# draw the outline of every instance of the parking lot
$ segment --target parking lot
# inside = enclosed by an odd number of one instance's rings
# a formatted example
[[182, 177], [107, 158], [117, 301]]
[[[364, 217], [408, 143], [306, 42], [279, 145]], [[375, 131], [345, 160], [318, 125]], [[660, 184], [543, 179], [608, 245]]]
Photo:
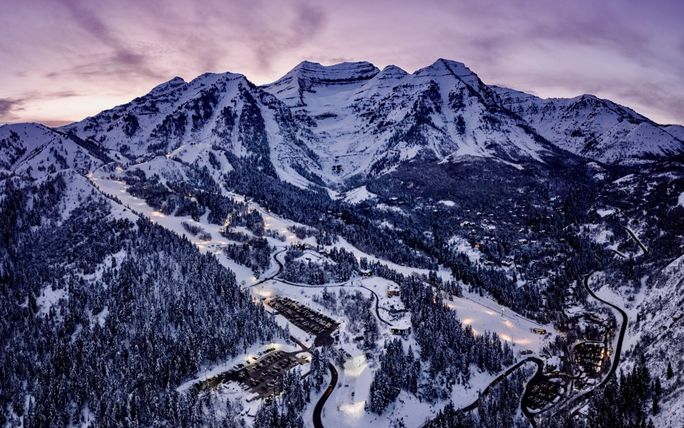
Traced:
[[546, 378], [529, 387], [529, 394], [527, 398], [526, 406], [530, 409], [535, 410], [540, 410], [551, 404], [563, 391], [565, 382], [558, 378], [550, 379]]
[[600, 343], [585, 342], [576, 345], [574, 349], [574, 359], [587, 375], [592, 376], [597, 376], [600, 372], [604, 361], [608, 356], [607, 350], [604, 344]]
[[197, 384], [195, 388], [198, 393], [206, 390], [215, 388], [224, 383], [232, 381], [238, 382], [243, 385], [244, 389], [252, 393], [258, 394], [258, 398], [263, 398], [273, 396], [281, 392], [282, 388], [280, 381], [284, 373], [298, 365], [308, 362], [303, 353], [296, 353], [284, 352], [279, 350], [267, 354], [250, 364], [243, 363], [238, 365], [234, 370], [220, 374]]
[[274, 297], [266, 301], [266, 304], [288, 319], [292, 323], [301, 329], [315, 336], [323, 334], [329, 334], [339, 326], [338, 322], [289, 298], [283, 297]]

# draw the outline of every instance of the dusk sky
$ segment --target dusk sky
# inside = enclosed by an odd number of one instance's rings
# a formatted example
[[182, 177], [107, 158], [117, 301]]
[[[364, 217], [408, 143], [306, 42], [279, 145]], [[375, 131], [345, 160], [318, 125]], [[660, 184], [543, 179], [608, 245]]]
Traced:
[[55, 125], [78, 120], [148, 92], [152, 87], [177, 75], [189, 80], [206, 71], [243, 73], [256, 84], [271, 82], [305, 59], [328, 64], [344, 61], [367, 60], [381, 68], [393, 63], [411, 72], [441, 57], [462, 61], [486, 82], [524, 90], [545, 97], [592, 93], [626, 105], [660, 123], [684, 123], [684, 0], [632, 1], [554, 0], [386, 1], [221, 0], [189, 1], [123, 0], [0, 0], [0, 123], [34, 121]]

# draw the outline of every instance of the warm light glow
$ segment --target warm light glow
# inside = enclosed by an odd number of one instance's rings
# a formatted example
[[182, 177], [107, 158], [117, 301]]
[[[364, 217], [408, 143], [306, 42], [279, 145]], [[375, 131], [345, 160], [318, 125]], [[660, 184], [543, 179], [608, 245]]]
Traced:
[[360, 402], [342, 404], [340, 407], [340, 411], [348, 415], [353, 416], [358, 416], [364, 413], [365, 401], [358, 401]]
[[497, 314], [493, 311], [489, 310], [485, 310], [485, 313], [489, 315], [495, 315]]
[[462, 320], [462, 324], [465, 325], [470, 325], [472, 324], [474, 320], [471, 318], [466, 318]]
[[504, 340], [510, 342], [512, 341], [512, 339], [509, 335], [505, 334], [499, 334], [499, 337]]
[[257, 291], [256, 290], [256, 294], [264, 298], [268, 298], [273, 296], [273, 294], [272, 292], [268, 290], [261, 289]]
[[509, 320], [505, 320], [503, 323], [504, 325], [510, 329], [513, 329], [513, 323]]
[[345, 375], [351, 377], [357, 377], [364, 371], [367, 366], [367, 361], [365, 355], [361, 354], [351, 358], [344, 363], [344, 367]]
[[159, 211], [153, 211], [151, 214], [152, 217], [157, 217], [162, 218], [166, 217], [166, 215]]

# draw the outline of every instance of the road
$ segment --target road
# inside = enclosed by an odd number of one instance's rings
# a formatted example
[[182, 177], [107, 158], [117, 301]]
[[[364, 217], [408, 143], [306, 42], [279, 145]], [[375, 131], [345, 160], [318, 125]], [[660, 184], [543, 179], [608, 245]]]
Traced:
[[387, 325], [391, 327], [392, 325], [391, 323], [381, 317], [379, 311], [379, 297], [374, 290], [373, 290], [362, 285], [359, 286], [371, 292], [375, 298], [375, 309], [377, 318], [382, 322]]
[[323, 428], [321, 416], [323, 408], [327, 400], [332, 393], [337, 383], [338, 379], [338, 373], [334, 366], [330, 363], [328, 363], [328, 367], [331, 374], [331, 380], [329, 385], [326, 389], [317, 403], [314, 409], [313, 416], [313, 422], [315, 428]]
[[282, 272], [283, 266], [282, 262], [277, 258], [278, 255], [286, 251], [286, 249], [281, 249], [281, 250], [274, 253], [273, 255], [273, 259], [276, 263], [278, 267], [276, 272], [275, 273], [264, 278], [249, 286], [250, 287], [254, 287], [261, 284], [265, 282], [273, 279], [278, 276]]
[[[624, 338], [628, 322], [627, 314], [619, 307], [597, 296], [589, 286], [589, 281], [594, 272], [585, 275], [583, 283], [587, 291], [593, 298], [606, 305], [614, 309], [620, 314], [622, 321], [611, 367], [607, 375], [598, 385], [591, 389], [582, 393], [572, 397], [565, 401], [553, 407], [555, 415], [564, 408], [574, 407], [573, 413], [583, 407], [584, 401], [590, 398], [593, 394], [610, 381], [617, 371], [619, 365]], [[536, 425], [530, 413], [523, 407], [523, 412], [528, 418], [532, 425]]]
[[616, 372], [620, 361], [621, 351], [628, 322], [627, 313], [619, 307], [607, 301], [600, 298], [593, 292], [589, 286], [589, 280], [593, 272], [585, 276], [584, 283], [585, 287], [590, 295], [597, 300], [611, 307], [621, 314], [622, 322], [615, 350], [615, 354], [611, 368], [607, 377], [600, 385], [601, 386], [605, 385]]
[[[490, 392], [496, 385], [513, 372], [528, 362], [532, 362], [536, 364], [537, 370], [533, 378], [535, 378], [542, 375], [544, 364], [543, 360], [532, 356], [524, 359], [516, 363], [508, 368], [489, 383], [485, 389], [479, 393], [478, 398], [470, 404], [457, 410], [457, 412], [469, 412], [476, 409], [480, 405], [480, 400]], [[427, 423], [421, 425], [421, 428], [425, 426]]]
[[628, 233], [637, 243], [645, 254], [646, 253], [648, 252], [647, 246], [646, 248], [643, 244], [632, 230], [627, 227], [624, 227], [625, 229]]
[[526, 363], [531, 362], [535, 363], [537, 367], [537, 370], [533, 379], [542, 375], [544, 364], [542, 360], [536, 357], [528, 357], [511, 366], [491, 381], [483, 391], [481, 391], [478, 397], [475, 401], [459, 410], [463, 412], [467, 412], [473, 410], [479, 406], [480, 400], [490, 392], [493, 387], [494, 387], [506, 377]]
[[620, 314], [622, 321], [613, 359], [610, 371], [609, 371], [607, 376], [594, 388], [576, 396], [564, 403], [565, 407], [572, 404], [591, 397], [598, 389], [606, 385], [617, 371], [620, 360], [622, 348], [628, 322], [627, 314], [619, 307], [609, 302], [598, 297], [591, 289], [589, 285], [589, 281], [594, 272], [586, 275], [584, 279], [584, 284], [586, 289], [591, 296], [597, 300], [616, 310]]

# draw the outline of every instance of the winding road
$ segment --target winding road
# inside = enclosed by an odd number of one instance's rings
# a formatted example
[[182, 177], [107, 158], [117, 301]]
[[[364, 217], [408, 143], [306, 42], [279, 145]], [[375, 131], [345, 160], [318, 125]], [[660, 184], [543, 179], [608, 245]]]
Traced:
[[[570, 406], [576, 406], [592, 396], [594, 392], [607, 383], [616, 372], [619, 364], [623, 343], [628, 321], [627, 314], [619, 307], [597, 296], [589, 286], [589, 280], [595, 272], [591, 272], [584, 277], [583, 283], [588, 293], [596, 300], [614, 309], [620, 314], [622, 321], [611, 368], [606, 377], [594, 388], [538, 413], [530, 412], [523, 404], [520, 409], [532, 425], [536, 426], [535, 416], [543, 413], [547, 410], [554, 409], [556, 414], [561, 408], [566, 408]], [[471, 411], [477, 408], [482, 400], [495, 386], [512, 373], [524, 365], [531, 362], [537, 366], [536, 374], [527, 382], [528, 386], [543, 377], [544, 361], [537, 357], [530, 356], [509, 367], [490, 382], [483, 391], [481, 391], [476, 400], [458, 411], [465, 412]], [[314, 428], [323, 428], [322, 413], [325, 404], [336, 386], [339, 376], [338, 372], [332, 364], [328, 362], [328, 368], [331, 374], [330, 383], [316, 404], [313, 414]], [[276, 272], [251, 285], [253, 287], [270, 280], [276, 280], [290, 285], [317, 288], [317, 286], [293, 283], [277, 278], [282, 272], [283, 265], [277, 256], [287, 250], [283, 248], [272, 255], [277, 265]], [[359, 288], [367, 289], [375, 298], [375, 310], [377, 318], [386, 325], [391, 326], [390, 322], [384, 319], [380, 314], [379, 297], [375, 291], [360, 284]], [[647, 250], [628, 228], [627, 230], [646, 253]], [[527, 386], [522, 397], [523, 403], [528, 392]], [[349, 285], [348, 281], [333, 286], [342, 286]]]
[[630, 228], [626, 227], [623, 228], [628, 232], [628, 233], [636, 242], [637, 243], [644, 253], [648, 253], [648, 249], [647, 248]]
[[286, 251], [286, 249], [285, 248], [278, 251], [273, 254], [273, 259], [276, 263], [278, 267], [276, 272], [275, 273], [260, 280], [249, 286], [250, 287], [254, 287], [259, 285], [265, 282], [276, 278], [282, 272], [283, 266], [282, 262], [277, 258], [278, 255]]
[[[593, 388], [570, 398], [565, 401], [540, 412], [533, 414], [526, 409], [524, 405], [521, 409], [534, 428], [536, 424], [534, 417], [548, 410], [554, 409], [554, 415], [564, 408], [572, 406], [577, 410], [584, 405], [584, 401], [590, 398], [595, 392], [608, 383], [616, 372], [619, 365], [624, 338], [628, 323], [628, 317], [624, 310], [616, 305], [597, 296], [594, 291], [590, 288], [589, 283], [590, 278], [596, 272], [592, 272], [584, 276], [583, 283], [588, 293], [596, 300], [614, 309], [620, 314], [622, 321], [617, 342], [615, 347], [614, 356], [611, 367], [608, 373], [600, 383]], [[526, 389], [525, 394], [528, 394]]]
[[542, 374], [544, 363], [540, 358], [534, 357], [528, 357], [513, 365], [500, 374], [488, 384], [486, 388], [481, 392], [476, 400], [467, 406], [463, 407], [458, 411], [467, 412], [476, 409], [479, 405], [482, 398], [494, 387], [506, 377], [526, 363], [531, 362], [536, 363], [537, 369], [533, 379], [542, 376]]
[[584, 285], [589, 294], [595, 299], [614, 309], [620, 314], [622, 321], [618, 338], [615, 348], [614, 356], [610, 370], [605, 378], [594, 388], [570, 399], [563, 404], [564, 407], [574, 404], [582, 400], [590, 398], [598, 389], [606, 385], [617, 371], [620, 360], [623, 343], [628, 323], [628, 317], [624, 310], [612, 303], [598, 297], [589, 286], [590, 277], [596, 272], [593, 272], [586, 275], [584, 279]]
[[332, 393], [337, 383], [338, 379], [338, 373], [335, 367], [330, 363], [328, 363], [328, 368], [331, 374], [331, 378], [330, 383], [326, 389], [323, 393], [316, 405], [314, 409], [313, 416], [313, 422], [315, 428], [324, 428], [321, 417], [323, 408], [327, 400]]
[[589, 286], [589, 280], [593, 272], [585, 276], [584, 283], [585, 287], [590, 295], [597, 300], [615, 309], [622, 317], [622, 322], [615, 350], [615, 354], [612, 366], [607, 377], [599, 386], [603, 386], [608, 382], [610, 377], [616, 373], [619, 363], [625, 334], [628, 323], [628, 318], [626, 312], [619, 307], [607, 301], [600, 298], [593, 292]]
[[373, 290], [362, 285], [359, 285], [359, 287], [363, 288], [371, 292], [375, 298], [375, 309], [377, 318], [382, 322], [387, 325], [391, 327], [392, 325], [391, 323], [381, 317], [379, 311], [379, 297], [374, 290]]

